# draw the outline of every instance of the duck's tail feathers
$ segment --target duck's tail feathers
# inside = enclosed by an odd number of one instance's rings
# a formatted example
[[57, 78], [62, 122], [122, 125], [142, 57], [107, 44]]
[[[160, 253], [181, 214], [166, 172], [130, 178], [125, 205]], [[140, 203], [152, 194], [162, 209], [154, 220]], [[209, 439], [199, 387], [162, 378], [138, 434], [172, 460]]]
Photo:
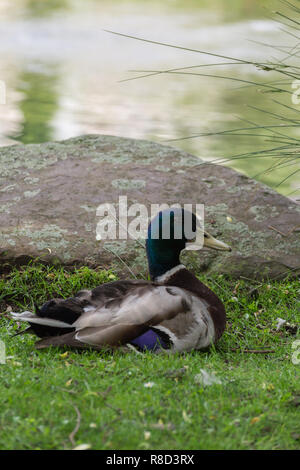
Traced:
[[18, 322], [25, 322], [29, 323], [30, 327], [17, 334], [21, 334], [25, 332], [29, 333], [33, 333], [42, 338], [52, 336], [62, 335], [69, 332], [74, 331], [74, 328], [70, 327], [70, 324], [62, 321], [51, 318], [38, 316], [28, 311], [20, 313], [11, 312], [10, 315], [12, 319]]
[[45, 317], [41, 317], [34, 314], [28, 311], [26, 311], [21, 313], [17, 313], [11, 312], [10, 316], [11, 316], [13, 320], [18, 321], [22, 321], [27, 322], [31, 324], [35, 324], [42, 325], [59, 328], [70, 328], [70, 324], [54, 319]]

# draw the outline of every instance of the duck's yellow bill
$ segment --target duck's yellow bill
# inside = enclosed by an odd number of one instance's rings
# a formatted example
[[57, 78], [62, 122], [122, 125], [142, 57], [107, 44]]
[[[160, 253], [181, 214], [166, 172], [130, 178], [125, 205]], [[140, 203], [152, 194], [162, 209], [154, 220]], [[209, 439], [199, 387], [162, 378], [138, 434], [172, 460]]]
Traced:
[[[232, 251], [231, 247], [229, 246], [225, 243], [215, 238], [211, 235], [208, 232], [204, 231], [201, 238], [202, 240], [202, 244], [197, 243], [197, 241], [196, 241], [187, 242], [186, 245], [185, 249], [188, 250], [198, 250], [203, 248], [204, 247], [211, 248], [216, 250], [225, 251]], [[197, 240], [197, 236], [196, 239]]]
[[203, 246], [205, 247], [212, 248], [217, 250], [226, 251], [232, 251], [231, 247], [229, 246], [225, 243], [213, 237], [213, 236], [206, 232], [204, 232], [204, 241]]

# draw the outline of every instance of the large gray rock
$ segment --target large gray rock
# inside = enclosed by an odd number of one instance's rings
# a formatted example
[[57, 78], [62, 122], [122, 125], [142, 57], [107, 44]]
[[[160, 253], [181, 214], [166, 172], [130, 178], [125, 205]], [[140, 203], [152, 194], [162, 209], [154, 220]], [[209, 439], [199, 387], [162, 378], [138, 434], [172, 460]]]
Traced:
[[127, 195], [129, 204], [140, 201], [149, 207], [151, 203], [204, 203], [206, 228], [233, 247], [232, 254], [205, 250], [185, 256], [187, 261], [198, 266], [198, 271], [225, 273], [250, 277], [279, 276], [289, 272], [300, 273], [300, 206], [269, 188], [228, 168], [205, 163], [199, 165], [199, 159], [180, 150], [146, 141], [99, 135], [88, 135], [60, 142], [35, 145], [17, 145], [0, 149], [0, 267], [2, 271], [12, 264], [19, 265], [37, 257], [45, 262], [60, 262], [67, 265], [84, 264], [111, 267], [124, 272], [129, 269], [144, 276], [146, 272], [146, 257], [144, 248], [139, 242], [128, 240], [97, 242], [95, 232], [97, 222], [96, 209], [99, 204], [106, 202], [118, 202], [119, 195]]

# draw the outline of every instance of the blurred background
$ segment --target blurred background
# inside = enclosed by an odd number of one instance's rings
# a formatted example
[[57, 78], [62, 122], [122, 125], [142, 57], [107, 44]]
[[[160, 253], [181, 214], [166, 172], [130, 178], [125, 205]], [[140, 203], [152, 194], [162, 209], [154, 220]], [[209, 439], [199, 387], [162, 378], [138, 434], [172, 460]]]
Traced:
[[[291, 95], [258, 86], [252, 86], [247, 82], [285, 84], [291, 87], [291, 82], [278, 82], [278, 76], [272, 71], [245, 64], [219, 65], [228, 60], [208, 55], [144, 42], [107, 33], [104, 29], [217, 54], [254, 61], [278, 60], [279, 55], [284, 55], [285, 47], [293, 47], [293, 36], [284, 32], [282, 25], [271, 18], [275, 2], [256, 0], [159, 0], [103, 0], [0, 0], [0, 79], [6, 83], [6, 105], [0, 105], [0, 146], [18, 143], [36, 143], [67, 138], [83, 134], [98, 133], [153, 140], [162, 143], [175, 139], [170, 144], [179, 147], [207, 160], [236, 158], [227, 162], [231, 166], [274, 187], [283, 194], [299, 196], [299, 172], [291, 176], [291, 168], [285, 165], [268, 172], [274, 161], [269, 154], [260, 151], [280, 146], [273, 139], [277, 131], [261, 129], [257, 131], [233, 131], [237, 128], [248, 128], [256, 124], [266, 126], [274, 124], [274, 114], [291, 111], [278, 106], [277, 99], [291, 107]], [[202, 66], [177, 73], [160, 74], [128, 81], [121, 80], [145, 75], [133, 70], [158, 71], [190, 66]], [[285, 130], [292, 137], [299, 134], [299, 128], [294, 126]], [[270, 44], [279, 46], [279, 50], [270, 48]], [[214, 78], [212, 74], [228, 78]], [[250, 154], [251, 158], [239, 158]], [[194, 137], [203, 133], [210, 135]]]

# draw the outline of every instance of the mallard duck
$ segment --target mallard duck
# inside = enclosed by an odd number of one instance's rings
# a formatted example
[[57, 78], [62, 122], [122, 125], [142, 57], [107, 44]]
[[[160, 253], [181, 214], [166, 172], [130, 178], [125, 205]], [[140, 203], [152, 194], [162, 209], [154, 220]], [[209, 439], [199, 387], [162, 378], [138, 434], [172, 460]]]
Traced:
[[181, 250], [200, 248], [192, 244], [194, 240], [186, 235], [185, 222], [191, 221], [193, 238], [197, 230], [202, 232], [204, 246], [226, 251], [231, 251], [228, 245], [216, 239], [204, 231], [197, 216], [185, 210], [172, 208], [161, 212], [149, 223], [146, 245], [150, 277], [151, 281], [139, 280], [123, 280], [107, 283], [90, 290], [82, 290], [73, 297], [66, 299], [55, 298], [43, 304], [41, 308], [36, 307], [35, 314], [26, 311], [20, 314], [12, 313], [13, 320], [28, 322], [30, 326], [26, 331], [31, 332], [41, 338], [35, 345], [39, 349], [51, 346], [102, 349], [106, 347], [113, 348], [126, 346], [140, 351], [147, 350], [158, 352], [167, 351], [172, 352], [206, 348], [220, 338], [225, 328], [226, 318], [224, 305], [214, 292], [197, 279], [179, 260]]

